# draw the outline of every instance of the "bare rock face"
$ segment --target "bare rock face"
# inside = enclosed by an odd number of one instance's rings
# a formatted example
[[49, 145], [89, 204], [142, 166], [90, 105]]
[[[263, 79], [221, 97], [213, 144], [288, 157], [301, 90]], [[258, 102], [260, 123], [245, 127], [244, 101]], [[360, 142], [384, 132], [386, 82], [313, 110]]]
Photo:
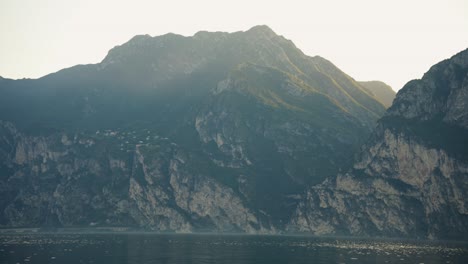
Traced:
[[432, 67], [422, 79], [409, 82], [398, 94], [392, 106], [381, 120], [371, 139], [363, 148], [352, 169], [310, 189], [298, 207], [289, 226], [290, 231], [310, 232], [316, 234], [331, 234], [393, 236], [428, 238], [450, 238], [465, 239], [468, 234], [468, 155], [466, 148], [468, 144], [467, 110], [468, 95], [468, 49]]
[[3, 213], [0, 218], [2, 226], [27, 226], [38, 225], [53, 226], [60, 223], [67, 226], [80, 225], [88, 226], [93, 223], [113, 220], [116, 224], [128, 224], [132, 221], [116, 208], [119, 201], [125, 198], [118, 192], [114, 191], [122, 186], [122, 182], [128, 181], [127, 173], [128, 165], [117, 157], [110, 155], [103, 157], [103, 152], [97, 151], [94, 156], [83, 154], [101, 147], [86, 135], [75, 135], [27, 136], [19, 132], [11, 122], [0, 122], [2, 133], [0, 144], [3, 150], [9, 151], [2, 153], [2, 179], [1, 184]]
[[132, 226], [161, 231], [189, 232], [198, 231], [215, 231], [257, 233], [271, 232], [270, 228], [264, 228], [250, 209], [246, 207], [244, 201], [233, 190], [202, 174], [195, 174], [190, 169], [191, 156], [172, 143], [164, 140], [151, 144], [137, 144], [130, 147], [135, 149], [124, 154], [111, 148], [103, 148], [120, 134], [114, 131], [105, 132], [104, 137], [98, 138], [94, 135], [79, 134], [73, 136], [67, 135], [44, 137], [40, 136], [32, 137], [19, 133], [11, 123], [1, 122], [3, 151], [11, 147], [10, 152], [1, 152], [5, 162], [1, 172], [13, 172], [2, 176], [7, 178], [1, 181], [3, 211], [1, 221], [2, 227], [45, 226]]
[[399, 93], [399, 96], [385, 116], [391, 116], [402, 117], [406, 119], [430, 120], [439, 119], [446, 123], [468, 128], [468, 104], [466, 99], [468, 98], [468, 85], [466, 77], [466, 70], [468, 62], [468, 53], [465, 51], [460, 53], [448, 60], [443, 61], [435, 65], [426, 73], [422, 79], [409, 82]]

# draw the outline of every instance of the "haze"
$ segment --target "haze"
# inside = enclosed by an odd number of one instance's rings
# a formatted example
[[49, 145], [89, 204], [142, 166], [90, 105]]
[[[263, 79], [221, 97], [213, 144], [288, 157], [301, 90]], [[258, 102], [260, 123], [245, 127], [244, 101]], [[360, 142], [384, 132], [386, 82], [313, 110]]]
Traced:
[[78, 64], [96, 63], [101, 61], [113, 46], [122, 44], [137, 34], [161, 35], [170, 32], [189, 36], [201, 30], [231, 32], [248, 29], [254, 25], [267, 24], [277, 33], [291, 40], [308, 55], [319, 55], [326, 58], [357, 80], [382, 80], [398, 90], [409, 80], [419, 78], [432, 65], [468, 47], [468, 2], [463, 0], [449, 0], [441, 1], [425, 0], [403, 1], [347, 0], [307, 1], [294, 0], [284, 1], [218, 1], [210, 0], [188, 1], [112, 1], [16, 0], [1, 0], [0, 5], [0, 76], [8, 78], [37, 78], [55, 71]]

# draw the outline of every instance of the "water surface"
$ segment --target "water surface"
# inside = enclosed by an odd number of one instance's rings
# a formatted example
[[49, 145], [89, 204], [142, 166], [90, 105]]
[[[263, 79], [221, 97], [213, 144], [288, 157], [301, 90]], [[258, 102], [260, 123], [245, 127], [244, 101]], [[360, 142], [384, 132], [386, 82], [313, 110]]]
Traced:
[[463, 243], [420, 242], [412, 241], [377, 240], [281, 236], [219, 235], [171, 235], [132, 233], [120, 234], [81, 234], [53, 233], [51, 234], [0, 234], [0, 264], [32, 263], [98, 263], [129, 263], [133, 264], [156, 263], [254, 263], [258, 264], [265, 263], [271, 264], [278, 263], [381, 263], [468, 264], [468, 245]]

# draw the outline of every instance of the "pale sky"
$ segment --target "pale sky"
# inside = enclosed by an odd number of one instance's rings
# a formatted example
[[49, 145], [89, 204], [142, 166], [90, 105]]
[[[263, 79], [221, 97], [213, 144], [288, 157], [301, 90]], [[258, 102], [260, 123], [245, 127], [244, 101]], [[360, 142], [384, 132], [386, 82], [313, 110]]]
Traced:
[[371, 0], [289, 0], [285, 1], [265, 0], [242, 0], [232, 1], [210, 0], [182, 1], [178, 0], [156, 1], [135, 0], [131, 1], [104, 0], [0, 0], [0, 76], [8, 78], [36, 78], [74, 65], [100, 62], [111, 48], [127, 41], [133, 36], [139, 34], [161, 35], [170, 32], [190, 36], [201, 30], [230, 32], [248, 29], [255, 25], [266, 24], [277, 33], [291, 40], [305, 53], [310, 56], [319, 55], [329, 60], [357, 80], [382, 80], [398, 91], [408, 80], [419, 78], [432, 65], [468, 47], [468, 0], [391, 0], [387, 1]]

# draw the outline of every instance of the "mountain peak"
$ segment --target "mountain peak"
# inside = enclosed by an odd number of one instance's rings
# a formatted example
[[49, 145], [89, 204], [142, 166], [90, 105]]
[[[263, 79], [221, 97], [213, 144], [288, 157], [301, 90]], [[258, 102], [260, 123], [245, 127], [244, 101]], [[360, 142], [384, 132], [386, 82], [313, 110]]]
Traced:
[[255, 26], [246, 31], [246, 32], [251, 33], [260, 34], [264, 34], [270, 36], [275, 36], [277, 35], [271, 28], [266, 25], [259, 25]]
[[431, 120], [436, 120], [442, 118], [444, 122], [463, 127], [468, 130], [468, 104], [465, 103], [468, 101], [468, 86], [466, 83], [468, 72], [468, 49], [460, 52], [454, 56], [438, 63], [430, 68], [420, 80], [413, 80], [409, 82], [399, 91], [391, 108], [387, 111], [386, 116], [391, 116], [408, 119]]

